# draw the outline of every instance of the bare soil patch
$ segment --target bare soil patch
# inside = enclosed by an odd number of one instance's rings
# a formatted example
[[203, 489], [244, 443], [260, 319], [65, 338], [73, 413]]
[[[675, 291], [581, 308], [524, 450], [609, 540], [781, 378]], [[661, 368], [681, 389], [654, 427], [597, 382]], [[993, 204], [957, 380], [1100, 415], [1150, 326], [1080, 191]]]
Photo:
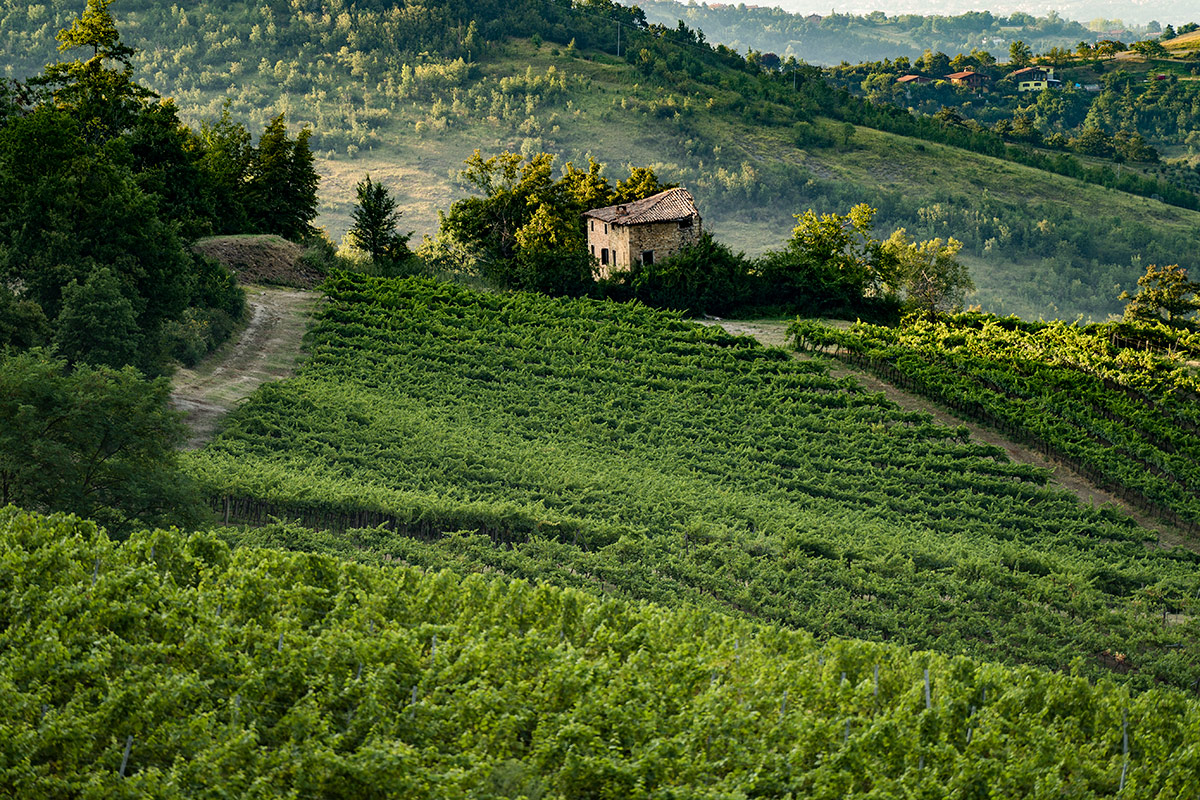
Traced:
[[304, 247], [275, 235], [236, 235], [204, 238], [198, 241], [194, 246], [195, 251], [218, 261], [233, 271], [241, 284], [277, 285], [310, 289], [323, 280], [323, 274], [301, 263]]
[[255, 286], [246, 286], [249, 322], [243, 330], [193, 369], [181, 369], [175, 374], [172, 401], [174, 407], [185, 412], [191, 435], [187, 443], [187, 449], [197, 449], [209, 441], [216, 432], [220, 420], [238, 402], [264, 383], [291, 376], [301, 355], [301, 342], [311, 313], [319, 298], [318, 293], [301, 290]]
[[[1051, 471], [1050, 485], [1074, 494], [1082, 503], [1094, 506], [1111, 505], [1159, 536], [1158, 546], [1165, 548], [1178, 546], [1193, 550], [1200, 550], [1200, 543], [1186, 537], [1182, 532], [1133, 506], [1093, 483], [1067, 466], [986, 426], [959, 417], [923, 397], [904, 390], [861, 369], [831, 359], [830, 373], [835, 377], [852, 377], [867, 390], [881, 393], [904, 410], [928, 413], [939, 423], [952, 427], [966, 426], [972, 439], [1002, 448], [1013, 462], [1037, 466]], [[752, 336], [766, 346], [787, 346], [786, 321], [696, 320], [704, 324], [717, 324], [732, 334]], [[808, 358], [805, 354], [795, 353], [796, 358]], [[837, 323], [845, 327], [850, 323]]]

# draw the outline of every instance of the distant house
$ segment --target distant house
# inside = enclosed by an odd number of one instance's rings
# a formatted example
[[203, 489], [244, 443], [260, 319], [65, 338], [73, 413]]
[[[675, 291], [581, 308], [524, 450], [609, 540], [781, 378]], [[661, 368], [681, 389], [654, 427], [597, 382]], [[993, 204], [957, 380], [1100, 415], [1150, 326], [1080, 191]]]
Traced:
[[649, 264], [666, 258], [684, 247], [697, 241], [701, 232], [701, 218], [691, 194], [684, 188], [673, 188], [638, 201], [590, 210], [583, 214], [586, 221], [589, 251], [600, 262], [600, 276], [606, 277], [616, 270], [627, 269], [636, 263]]
[[806, 22], [812, 24], [817, 24], [822, 20], [822, 16], [814, 13], [807, 16], [805, 19]]
[[985, 88], [990, 79], [987, 75], [969, 70], [946, 75], [946, 79], [950, 81], [953, 85], [965, 86], [975, 90]]
[[1009, 74], [1007, 78], [1015, 82], [1019, 91], [1039, 91], [1049, 88], [1054, 88], [1061, 85], [1061, 81], [1054, 77], [1054, 69], [1034, 66], [1017, 70]]
[[901, 84], [927, 84], [932, 82], [932, 79], [925, 76], [913, 74], [907, 74], [896, 79], [896, 83]]

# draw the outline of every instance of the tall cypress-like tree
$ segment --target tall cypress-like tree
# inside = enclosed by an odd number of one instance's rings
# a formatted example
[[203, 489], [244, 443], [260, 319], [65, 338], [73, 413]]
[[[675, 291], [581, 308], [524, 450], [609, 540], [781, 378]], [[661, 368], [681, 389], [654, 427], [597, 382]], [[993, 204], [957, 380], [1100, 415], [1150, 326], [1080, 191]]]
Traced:
[[357, 205], [352, 213], [353, 223], [347, 233], [348, 239], [355, 247], [369, 255], [373, 262], [377, 264], [402, 261], [410, 255], [407, 244], [411, 234], [401, 235], [396, 231], [402, 212], [396, 209], [397, 203], [386, 186], [381, 183], [373, 182], [369, 174], [356, 185]]
[[294, 141], [288, 138], [284, 114], [279, 114], [268, 124], [251, 156], [246, 189], [246, 208], [251, 226], [261, 233], [274, 233], [292, 240], [302, 240], [315, 231], [311, 223], [317, 212], [317, 189], [320, 181], [313, 166], [313, 157], [309, 146], [310, 130], [303, 129]]

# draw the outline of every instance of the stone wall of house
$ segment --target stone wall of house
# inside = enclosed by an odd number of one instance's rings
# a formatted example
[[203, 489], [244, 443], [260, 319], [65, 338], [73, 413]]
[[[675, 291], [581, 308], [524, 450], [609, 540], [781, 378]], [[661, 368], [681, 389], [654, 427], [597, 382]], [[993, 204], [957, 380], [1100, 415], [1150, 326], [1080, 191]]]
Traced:
[[655, 262], [663, 260], [684, 247], [697, 241], [700, 234], [700, 227], [698, 219], [695, 224], [682, 228], [678, 222], [658, 223], [631, 226], [627, 247], [627, 263], [641, 262], [643, 252], [651, 251]]
[[[588, 219], [588, 240], [590, 252], [600, 265], [599, 272], [601, 277], [606, 277], [615, 271], [628, 269], [633, 263], [640, 263], [644, 252], [651, 251], [656, 262], [665, 259], [685, 246], [697, 242], [702, 229], [698, 216], [694, 224], [682, 228], [678, 222], [649, 223], [630, 226], [615, 224], [606, 224], [599, 220]], [[608, 264], [603, 264], [602, 255], [604, 250], [608, 250]]]

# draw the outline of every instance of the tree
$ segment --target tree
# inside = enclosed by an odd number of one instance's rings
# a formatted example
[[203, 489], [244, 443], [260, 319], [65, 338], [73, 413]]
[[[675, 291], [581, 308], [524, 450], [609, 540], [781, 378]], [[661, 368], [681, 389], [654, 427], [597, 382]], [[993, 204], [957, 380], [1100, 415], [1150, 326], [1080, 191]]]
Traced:
[[1149, 40], [1144, 40], [1133, 43], [1130, 47], [1131, 50], [1144, 56], [1148, 59], [1162, 59], [1170, 57], [1170, 53], [1159, 41]]
[[90, 273], [82, 284], [74, 280], [63, 289], [63, 308], [58, 317], [54, 340], [57, 353], [73, 363], [86, 363], [117, 368], [136, 361], [141, 338], [132, 302], [124, 295], [119, 281], [110, 269], [102, 267]]
[[905, 230], [900, 228], [881, 244], [881, 256], [890, 263], [896, 285], [902, 291], [909, 306], [930, 318], [940, 312], [962, 307], [965, 293], [975, 289], [968, 271], [956, 258], [963, 244], [953, 238], [944, 242], [939, 238], [917, 243], [909, 240]]
[[796, 216], [797, 223], [783, 251], [766, 254], [756, 265], [762, 283], [763, 301], [772, 305], [802, 306], [814, 310], [844, 311], [859, 305], [865, 295], [880, 295], [891, 279], [877, 268], [882, 266], [876, 257], [878, 242], [871, 237], [874, 210], [865, 203], [853, 207], [847, 215], [830, 214], [818, 215], [811, 210]]
[[403, 261], [411, 256], [407, 243], [412, 234], [400, 235], [396, 228], [403, 213], [396, 208], [396, 202], [387, 187], [380, 183], [373, 182], [368, 174], [356, 186], [357, 204], [352, 214], [353, 223], [347, 233], [347, 239], [357, 248], [367, 254], [378, 267], [386, 269]]
[[313, 166], [313, 157], [308, 143], [312, 133], [306, 128], [300, 131], [295, 140], [289, 139], [284, 115], [280, 114], [270, 121], [252, 152], [247, 172], [245, 205], [250, 224], [259, 233], [273, 233], [294, 241], [300, 241], [316, 231], [311, 224], [317, 213], [319, 177]]
[[595, 262], [587, 250], [585, 238], [576, 219], [562, 216], [560, 210], [548, 203], [542, 203], [536, 210], [528, 222], [517, 231], [516, 238], [518, 249], [511, 287], [528, 291], [536, 291], [553, 295], [581, 295], [587, 293], [595, 282]]
[[627, 203], [642, 199], [678, 186], [678, 184], [661, 182], [655, 172], [650, 167], [633, 167], [628, 178], [617, 182], [615, 193], [612, 198], [611, 203]]
[[632, 270], [631, 285], [636, 297], [649, 305], [689, 310], [693, 313], [724, 313], [748, 300], [751, 280], [748, 263], [743, 254], [734, 252], [727, 246], [716, 241], [706, 230], [694, 244], [689, 245], [665, 259], [648, 264], [636, 264]]
[[92, 50], [91, 58], [58, 63], [48, 66], [42, 75], [30, 81], [30, 85], [50, 88], [55, 106], [67, 111], [82, 123], [85, 137], [88, 141], [105, 141], [130, 128], [155, 93], [132, 80], [132, 57], [137, 51], [123, 44], [108, 8], [114, 0], [87, 0], [85, 10], [70, 26], [57, 34], [61, 53], [80, 48]]
[[1152, 264], [1148, 266], [1145, 274], [1138, 279], [1139, 290], [1133, 295], [1123, 291], [1119, 299], [1126, 302], [1123, 318], [1127, 321], [1164, 321], [1171, 325], [1187, 325], [1200, 310], [1200, 284], [1190, 280], [1186, 269], [1176, 265], [1161, 267]]
[[1021, 40], [1017, 40], [1012, 42], [1009, 49], [1010, 61], [1015, 67], [1027, 67], [1032, 61], [1033, 54], [1031, 48]]
[[205, 177], [205, 186], [210, 196], [213, 213], [213, 228], [216, 233], [229, 234], [244, 232], [250, 228], [243, 196], [247, 182], [254, 153], [251, 134], [243, 125], [233, 120], [230, 108], [232, 101], [225, 99], [220, 117], [214, 122], [203, 122], [198, 136], [201, 152], [198, 167]]
[[0, 359], [0, 446], [0, 506], [11, 504], [41, 512], [66, 511], [97, 520], [118, 537], [136, 525], [193, 524], [202, 516], [195, 492], [178, 468], [178, 447], [184, 441], [185, 429], [178, 414], [169, 408], [170, 385], [166, 378], [144, 381], [133, 368], [115, 369], [82, 365], [68, 371], [63, 361], [47, 357], [42, 351], [32, 351]]
[[556, 189], [552, 178], [553, 156], [541, 152], [526, 159], [519, 154], [506, 151], [485, 160], [477, 149], [465, 162], [466, 167], [460, 174], [460, 180], [480, 193], [483, 197], [469, 197], [455, 202], [441, 220], [440, 231], [442, 236], [455, 241], [474, 251], [475, 267], [485, 276], [507, 286], [512, 282], [513, 261], [518, 251], [517, 231], [527, 224], [542, 203], [555, 201]]

